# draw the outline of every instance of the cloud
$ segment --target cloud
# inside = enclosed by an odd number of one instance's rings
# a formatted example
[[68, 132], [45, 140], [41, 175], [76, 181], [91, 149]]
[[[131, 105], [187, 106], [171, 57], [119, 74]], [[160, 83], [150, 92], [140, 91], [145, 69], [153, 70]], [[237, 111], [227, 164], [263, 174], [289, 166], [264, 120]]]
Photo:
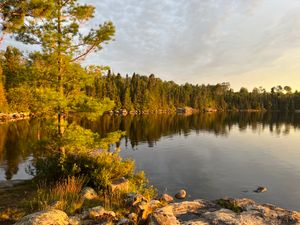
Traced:
[[[116, 23], [117, 29], [116, 42], [109, 46], [101, 53], [89, 61], [95, 63], [103, 61], [109, 63], [118, 71], [125, 72], [156, 73], [166, 79], [173, 79], [180, 82], [201, 80], [202, 76], [221, 76], [225, 78], [229, 75], [248, 71], [256, 67], [267, 64], [277, 59], [287, 48], [292, 48], [289, 43], [299, 44], [297, 37], [299, 33], [298, 25], [299, 17], [299, 7], [291, 14], [291, 8], [284, 8], [279, 3], [270, 5], [270, 1], [258, 0], [233, 0], [225, 1], [211, 0], [205, 1], [191, 0], [187, 1], [181, 0], [174, 0], [160, 1], [156, 0], [144, 1], [133, 0], [127, 1], [106, 0], [99, 2], [94, 1], [101, 16], [98, 21], [110, 18]], [[288, 31], [295, 26], [294, 33]], [[278, 13], [275, 17], [272, 13]]]
[[241, 84], [245, 78], [243, 74], [249, 74], [256, 69], [270, 67], [284, 54], [292, 49], [300, 47], [300, 2], [293, 0], [282, 1], [278, 0], [207, 0], [203, 1], [195, 0], [149, 0], [145, 1], [135, 0], [79, 0], [83, 3], [90, 3], [96, 6], [96, 15], [92, 22], [86, 25], [94, 26], [107, 20], [112, 20], [116, 26], [117, 31], [115, 41], [104, 47], [104, 49], [88, 58], [86, 63], [110, 65], [115, 72], [128, 73], [137, 72], [143, 74], [153, 73], [165, 79], [183, 83], [187, 82], [226, 81], [232, 76], [241, 76]]

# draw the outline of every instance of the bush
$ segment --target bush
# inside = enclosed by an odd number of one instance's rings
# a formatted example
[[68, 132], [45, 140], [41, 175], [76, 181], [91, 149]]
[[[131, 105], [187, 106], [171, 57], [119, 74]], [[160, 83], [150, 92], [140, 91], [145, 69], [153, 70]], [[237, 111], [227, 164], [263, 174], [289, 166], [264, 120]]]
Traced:
[[135, 164], [133, 160], [127, 159], [122, 159], [117, 152], [110, 152], [108, 149], [110, 145], [117, 142], [124, 133], [119, 131], [108, 134], [106, 138], [100, 139], [99, 135], [94, 133], [75, 124], [71, 124], [65, 132], [61, 140], [64, 150], [63, 152], [51, 151], [50, 154], [43, 158], [38, 159], [35, 164], [35, 174], [36, 179], [51, 182], [61, 179], [65, 179], [70, 176], [77, 177], [86, 177], [86, 181], [87, 185], [93, 187], [104, 195], [110, 195], [110, 186], [113, 179], [124, 177], [129, 181], [129, 192], [137, 192], [150, 199], [155, 193], [155, 189], [148, 186], [148, 182], [143, 172], [135, 173]]
[[146, 183], [144, 175], [134, 173], [135, 166], [134, 161], [128, 159], [124, 160], [116, 153], [111, 153], [104, 150], [99, 150], [98, 152], [88, 153], [80, 153], [76, 154], [72, 153], [57, 153], [43, 159], [38, 160], [36, 163], [36, 179], [52, 181], [70, 176], [77, 176], [75, 177], [83, 176], [87, 177], [87, 183], [98, 190], [107, 189], [110, 185], [112, 179], [123, 177], [131, 181], [132, 184], [137, 185], [138, 189]]

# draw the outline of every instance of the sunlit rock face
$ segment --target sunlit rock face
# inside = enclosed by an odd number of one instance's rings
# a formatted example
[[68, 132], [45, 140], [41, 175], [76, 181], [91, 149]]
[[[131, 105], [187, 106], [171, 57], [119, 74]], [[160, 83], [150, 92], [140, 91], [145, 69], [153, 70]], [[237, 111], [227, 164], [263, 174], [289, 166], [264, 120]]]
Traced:
[[174, 203], [159, 209], [155, 210], [149, 219], [149, 224], [154, 225], [182, 224], [185, 225], [189, 224], [206, 225], [210, 224], [215, 225], [250, 225], [248, 224], [257, 225], [265, 225], [263, 224], [277, 225], [300, 224], [300, 212], [286, 210], [269, 204], [259, 204], [249, 199], [226, 199], [218, 202], [214, 202], [202, 200], [186, 201], [179, 203]]
[[62, 211], [58, 210], [53, 209], [49, 210], [48, 210], [35, 213], [28, 215], [21, 219], [19, 222], [15, 223], [15, 225], [68, 225], [69, 223], [69, 219], [66, 213]]

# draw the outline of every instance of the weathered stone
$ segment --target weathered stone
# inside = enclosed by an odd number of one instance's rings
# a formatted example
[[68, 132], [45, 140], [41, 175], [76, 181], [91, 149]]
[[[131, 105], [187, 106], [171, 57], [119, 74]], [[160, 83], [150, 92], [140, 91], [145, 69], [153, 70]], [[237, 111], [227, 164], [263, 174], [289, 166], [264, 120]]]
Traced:
[[176, 193], [175, 197], [178, 199], [184, 199], [185, 198], [187, 193], [186, 192], [186, 191], [182, 189], [183, 190], [181, 190], [177, 193]]
[[129, 219], [125, 218], [123, 218], [119, 220], [116, 224], [117, 225], [126, 225], [130, 224], [130, 223]]
[[95, 219], [113, 219], [117, 216], [116, 215], [113, 211], [108, 211], [103, 208], [105, 207], [99, 206], [95, 207], [94, 207], [88, 210], [88, 215], [87, 213], [88, 218]]
[[177, 219], [173, 212], [173, 207], [170, 205], [168, 205], [153, 212], [151, 216], [150, 215], [148, 224], [151, 225], [179, 225], [180, 223]]
[[143, 201], [146, 201], [147, 203], [147, 199], [143, 196], [137, 193], [128, 193], [125, 198], [125, 201], [128, 206], [134, 206], [139, 203]]
[[82, 224], [81, 219], [81, 217], [77, 215], [78, 216], [71, 216], [69, 219], [69, 221], [70, 225], [81, 225]]
[[138, 218], [138, 215], [135, 213], [130, 213], [128, 216], [128, 217], [131, 221], [136, 222]]
[[199, 210], [200, 209], [205, 207], [204, 201], [198, 200], [194, 201], [186, 201], [179, 203], [175, 203], [171, 204], [173, 208], [173, 212], [176, 216], [189, 213], [197, 213]]
[[158, 208], [159, 206], [160, 208], [162, 204], [161, 203], [159, 200], [151, 200], [149, 203], [149, 205], [152, 210]]
[[259, 193], [267, 192], [267, 188], [265, 187], [259, 186], [261, 187], [259, 187], [255, 190], [254, 191], [254, 192]]
[[248, 210], [252, 209], [252, 207], [256, 204], [255, 201], [251, 200], [252, 199], [243, 198], [241, 199], [231, 199], [233, 200], [235, 205], [237, 205], [237, 206], [242, 208], [242, 210]]
[[165, 194], [162, 195], [160, 199], [162, 201], [169, 203], [173, 202], [174, 198], [171, 196], [165, 193]]
[[89, 187], [86, 187], [82, 190], [81, 195], [83, 199], [85, 199], [89, 200], [96, 199], [98, 196], [96, 192], [93, 188]]
[[129, 181], [123, 177], [121, 178], [113, 179], [111, 182], [111, 191], [113, 192], [117, 191], [115, 190], [127, 192], [129, 188]]
[[154, 211], [149, 218], [149, 224], [154, 225], [173, 224], [196, 225], [262, 225], [266, 224], [273, 225], [292, 225], [300, 224], [300, 212], [285, 210], [269, 204], [258, 204], [249, 199], [226, 199], [226, 201], [232, 202], [236, 206], [240, 207], [242, 211], [238, 213], [228, 209], [222, 208], [213, 202], [203, 200], [187, 201], [179, 203], [174, 203]]
[[70, 221], [66, 213], [62, 211], [53, 209], [49, 210], [47, 210], [31, 214], [28, 215], [24, 217], [19, 221], [14, 225], [68, 225]]
[[143, 201], [136, 204], [134, 208], [136, 213], [138, 214], [140, 219], [144, 221], [147, 220], [148, 217], [151, 212], [152, 214], [152, 209], [149, 203], [145, 201]]

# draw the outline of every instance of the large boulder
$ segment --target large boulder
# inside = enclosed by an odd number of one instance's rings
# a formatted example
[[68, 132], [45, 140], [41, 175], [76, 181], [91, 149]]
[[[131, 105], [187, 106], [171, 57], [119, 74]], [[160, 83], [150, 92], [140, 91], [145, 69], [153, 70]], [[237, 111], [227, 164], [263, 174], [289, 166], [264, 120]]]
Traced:
[[69, 223], [69, 219], [66, 213], [62, 211], [54, 209], [50, 209], [52, 210], [47, 210], [31, 214], [28, 215], [24, 217], [19, 221], [16, 223], [14, 224], [17, 225], [68, 225]]

